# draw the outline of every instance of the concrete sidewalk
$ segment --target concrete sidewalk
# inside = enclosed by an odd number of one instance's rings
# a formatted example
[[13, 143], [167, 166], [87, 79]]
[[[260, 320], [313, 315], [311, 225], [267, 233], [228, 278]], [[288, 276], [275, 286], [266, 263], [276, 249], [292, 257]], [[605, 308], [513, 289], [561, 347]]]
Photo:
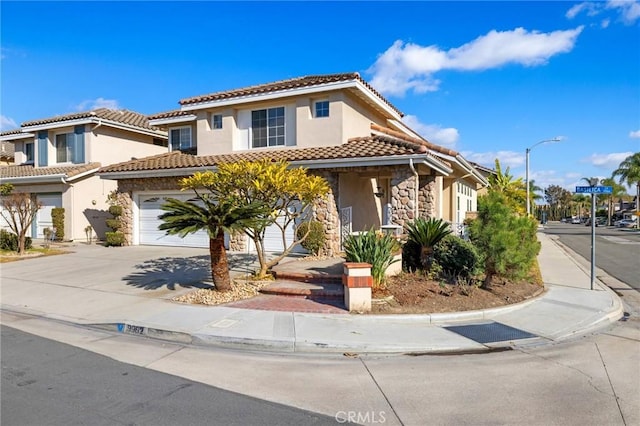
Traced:
[[[131, 247], [115, 248], [78, 244], [70, 248], [74, 253], [1, 264], [1, 308], [6, 311], [34, 315], [81, 325], [193, 344], [284, 352], [411, 353], [454, 353], [480, 352], [502, 347], [550, 343], [590, 333], [619, 319], [623, 314], [623, 306], [617, 295], [600, 282], [591, 291], [589, 273], [551, 238], [540, 232], [542, 247], [539, 262], [547, 291], [537, 298], [517, 305], [480, 311], [425, 315], [373, 315], [301, 313], [176, 304], [172, 298], [200, 287], [208, 280], [208, 254], [205, 250], [164, 247]], [[248, 255], [234, 255], [232, 265], [235, 273], [248, 272], [254, 259]]]

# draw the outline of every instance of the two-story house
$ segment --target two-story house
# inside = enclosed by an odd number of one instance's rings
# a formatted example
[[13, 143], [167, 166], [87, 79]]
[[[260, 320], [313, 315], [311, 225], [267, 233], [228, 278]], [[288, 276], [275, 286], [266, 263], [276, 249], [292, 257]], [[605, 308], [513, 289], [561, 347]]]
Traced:
[[149, 125], [146, 116], [132, 111], [101, 108], [93, 111], [83, 112], [24, 122], [19, 129], [0, 133], [0, 142], [13, 144], [15, 164], [0, 168], [0, 182], [13, 184], [15, 191], [28, 193], [42, 205], [32, 226], [30, 237], [42, 239], [44, 228], [52, 228], [51, 210], [56, 207], [65, 208], [64, 237], [69, 240], [86, 239], [86, 227], [90, 224], [98, 237], [102, 238], [106, 229], [105, 218], [109, 217], [107, 197], [117, 186], [115, 182], [101, 179], [96, 173], [102, 166], [165, 152], [167, 148], [167, 132]]
[[[197, 234], [184, 239], [158, 231], [160, 207], [167, 197], [186, 199], [193, 195], [179, 192], [178, 180], [196, 171], [213, 170], [222, 162], [263, 159], [286, 160], [294, 167], [303, 167], [327, 180], [332, 188], [327, 203], [316, 207], [315, 218], [324, 223], [328, 241], [326, 248], [329, 253], [339, 251], [344, 237], [352, 231], [400, 227], [417, 217], [438, 217], [457, 224], [464, 220], [466, 211], [476, 210], [476, 191], [487, 184], [486, 179], [457, 152], [430, 143], [403, 123], [401, 112], [356, 73], [303, 77], [182, 99], [179, 109], [150, 116], [150, 124], [168, 131], [169, 144], [167, 153], [103, 167], [99, 173], [104, 179], [117, 180], [120, 202], [128, 210], [126, 234], [128, 244], [152, 244], [208, 246], [206, 234]], [[267, 250], [282, 251], [281, 240], [275, 237], [266, 241]], [[246, 250], [246, 242], [231, 240], [231, 250]]]

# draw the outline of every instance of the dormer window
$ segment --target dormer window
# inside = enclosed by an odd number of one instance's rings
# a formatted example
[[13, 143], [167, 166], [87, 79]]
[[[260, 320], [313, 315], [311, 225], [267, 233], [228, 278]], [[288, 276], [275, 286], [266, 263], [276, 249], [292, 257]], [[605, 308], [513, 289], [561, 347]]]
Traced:
[[169, 140], [170, 145], [172, 151], [183, 151], [192, 148], [192, 138], [191, 127], [182, 127], [178, 128], [170, 129]]
[[25, 149], [24, 153], [26, 158], [26, 163], [33, 163], [34, 161], [34, 143], [32, 142], [29, 142], [25, 143]]

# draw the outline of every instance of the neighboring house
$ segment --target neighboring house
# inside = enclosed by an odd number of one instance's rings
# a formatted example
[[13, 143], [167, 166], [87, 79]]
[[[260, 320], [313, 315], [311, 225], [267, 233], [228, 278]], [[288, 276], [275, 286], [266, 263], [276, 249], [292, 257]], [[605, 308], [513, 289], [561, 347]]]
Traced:
[[[0, 141], [0, 166], [10, 165], [14, 163], [14, 147], [12, 143], [4, 141]], [[18, 132], [21, 130], [16, 130], [13, 132]], [[11, 133], [10, 131], [6, 133]]]
[[[332, 188], [327, 203], [315, 207], [315, 218], [323, 223], [328, 237], [327, 253], [339, 252], [345, 236], [354, 231], [385, 228], [398, 229], [418, 216], [442, 218], [456, 225], [464, 220], [467, 211], [475, 211], [477, 190], [487, 185], [486, 179], [457, 152], [432, 144], [402, 123], [403, 114], [356, 73], [303, 77], [183, 99], [180, 109], [150, 116], [150, 124], [166, 129], [169, 137], [168, 153], [103, 167], [100, 171], [101, 178], [118, 181], [119, 201], [125, 207], [126, 239], [128, 244], [186, 245], [208, 247], [208, 239], [204, 232], [182, 239], [176, 236], [167, 236], [158, 230], [160, 207], [168, 197], [187, 199], [194, 195], [179, 191], [178, 180], [197, 171], [213, 170], [222, 162], [263, 159], [286, 160], [294, 167], [300, 166], [326, 179]], [[277, 233], [268, 231], [265, 247], [271, 251], [281, 251], [283, 247]], [[233, 238], [230, 243], [230, 250], [248, 250], [245, 238]]]
[[116, 189], [117, 183], [100, 179], [96, 173], [101, 166], [165, 152], [167, 148], [167, 133], [149, 124], [145, 115], [130, 111], [101, 108], [93, 111], [64, 115], [22, 123], [21, 129], [0, 133], [0, 142], [12, 144], [15, 150], [15, 165], [0, 167], [0, 181], [14, 185], [15, 191], [30, 193], [43, 207], [39, 210], [29, 235], [34, 238], [42, 238], [44, 228], [52, 228], [51, 210], [56, 207], [65, 208], [65, 240], [86, 239], [85, 228], [90, 224], [99, 238], [103, 238], [106, 228], [105, 219], [109, 217], [107, 198], [110, 192]]

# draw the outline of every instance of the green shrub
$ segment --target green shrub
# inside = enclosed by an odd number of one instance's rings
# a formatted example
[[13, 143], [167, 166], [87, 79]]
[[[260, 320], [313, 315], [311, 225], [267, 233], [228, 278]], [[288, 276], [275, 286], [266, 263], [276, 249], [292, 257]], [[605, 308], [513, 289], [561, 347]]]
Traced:
[[108, 210], [111, 215], [115, 217], [118, 217], [122, 215], [123, 211], [123, 210], [122, 206], [116, 205], [111, 205]]
[[55, 241], [62, 241], [65, 236], [65, 229], [64, 225], [65, 219], [65, 208], [54, 208], [51, 210], [52, 224], [55, 229]]
[[420, 264], [422, 268], [428, 271], [433, 260], [433, 247], [441, 240], [452, 232], [448, 223], [440, 219], [431, 218], [427, 219], [423, 218], [418, 218], [406, 226], [406, 231], [408, 235], [408, 241], [409, 247], [406, 249], [411, 252], [407, 254], [411, 257], [411, 262], [414, 262], [413, 257], [415, 257], [414, 250], [418, 252]]
[[121, 246], [124, 244], [125, 238], [124, 234], [121, 232], [115, 231], [117, 232], [105, 232], [105, 246]]
[[434, 248], [433, 256], [436, 263], [440, 265], [444, 273], [457, 278], [469, 278], [478, 273], [481, 268], [482, 259], [474, 245], [468, 241], [453, 235], [448, 235], [441, 240]]
[[400, 248], [399, 243], [392, 235], [376, 233], [373, 229], [358, 235], [349, 235], [344, 242], [344, 246], [347, 262], [359, 262], [368, 263], [372, 265], [371, 271], [374, 283], [377, 287], [385, 282], [385, 272], [388, 266], [398, 261], [394, 256]]
[[122, 223], [120, 219], [114, 218], [110, 218], [112, 219], [106, 219], [106, 225], [115, 232], [116, 231], [120, 231], [121, 229]]
[[478, 218], [472, 221], [469, 227], [471, 240], [480, 252], [484, 259], [485, 279], [483, 287], [490, 287], [493, 276], [499, 276], [518, 279], [528, 274], [540, 249], [540, 244], [536, 239], [537, 225], [535, 219], [519, 216], [513, 212], [503, 194], [491, 190], [488, 195], [478, 198]]
[[318, 221], [301, 222], [296, 230], [296, 237], [299, 239], [303, 237], [309, 230], [309, 233], [303, 242], [300, 245], [314, 255], [318, 255], [325, 243], [326, 239], [324, 231], [324, 227], [322, 223]]
[[[0, 249], [8, 251], [18, 251], [18, 236], [15, 234], [2, 229], [0, 232]], [[32, 248], [32, 238], [27, 236], [25, 239], [25, 250], [28, 250]]]

